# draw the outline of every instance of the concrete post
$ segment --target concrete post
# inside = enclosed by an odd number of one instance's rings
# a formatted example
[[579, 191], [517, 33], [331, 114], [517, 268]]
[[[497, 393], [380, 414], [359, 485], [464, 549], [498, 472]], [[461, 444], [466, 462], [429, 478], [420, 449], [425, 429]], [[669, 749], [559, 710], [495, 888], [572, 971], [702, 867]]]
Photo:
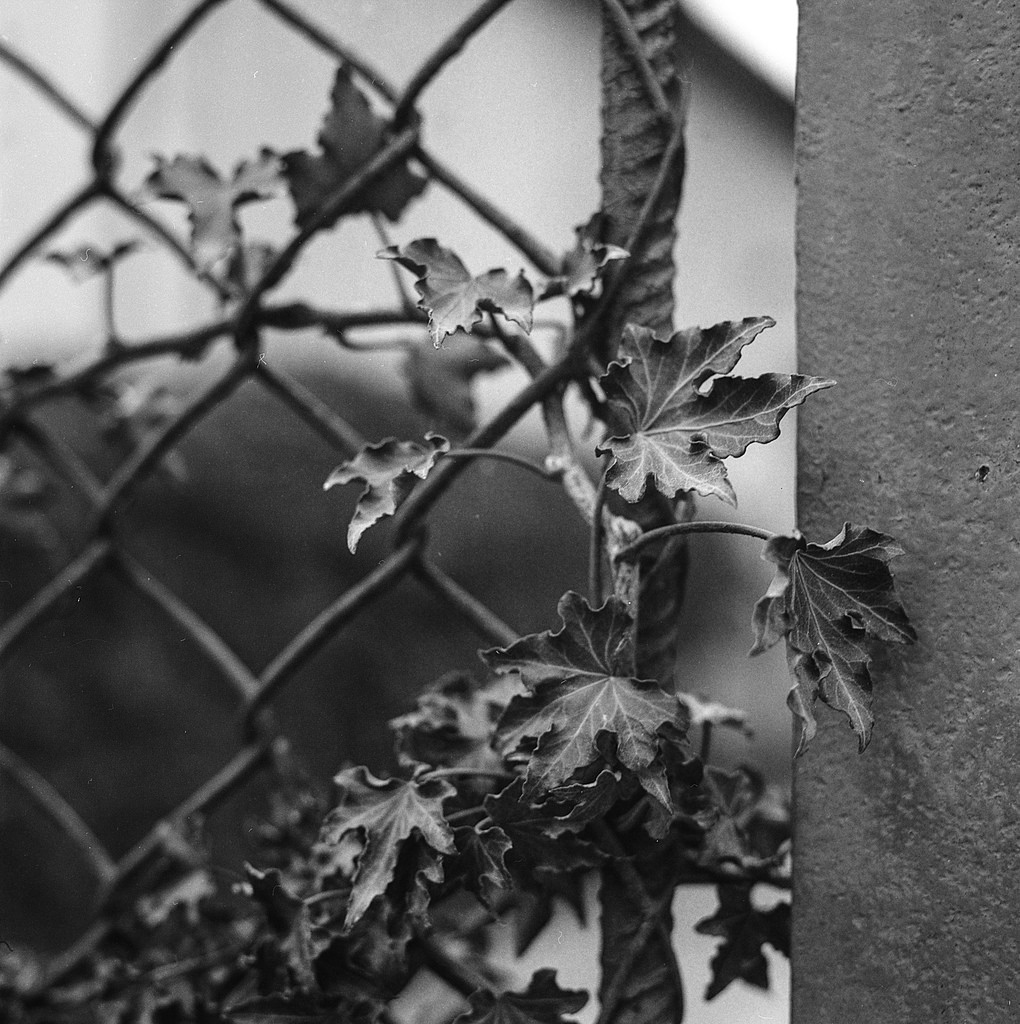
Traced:
[[877, 663], [875, 739], [862, 757], [841, 718], [822, 707], [820, 735], [795, 768], [796, 839], [793, 964], [794, 1024], [1020, 1021], [1020, 415], [1020, 356], [1017, 339], [1020, 292], [1020, 12], [1016, 3], [990, 0], [934, 5], [916, 0], [802, 0], [798, 122], [798, 324], [802, 372], [835, 377], [841, 386], [811, 401], [800, 416], [799, 521], [810, 540], [826, 541], [846, 519], [894, 534], [907, 552], [894, 564], [903, 600], [920, 634], [920, 644]]

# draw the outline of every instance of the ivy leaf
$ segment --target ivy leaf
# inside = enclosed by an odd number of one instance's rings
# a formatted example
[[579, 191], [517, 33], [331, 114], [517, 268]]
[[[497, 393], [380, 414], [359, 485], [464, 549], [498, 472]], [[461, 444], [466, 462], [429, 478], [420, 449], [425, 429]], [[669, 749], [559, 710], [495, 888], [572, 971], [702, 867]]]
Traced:
[[480, 828], [476, 826], [462, 826], [454, 830], [455, 842], [459, 853], [458, 866], [464, 877], [466, 887], [478, 896], [481, 904], [494, 913], [497, 899], [512, 887], [505, 859], [512, 846], [511, 841], [505, 832], [499, 827]]
[[593, 292], [603, 270], [610, 262], [626, 259], [631, 254], [621, 247], [599, 241], [597, 237], [602, 218], [598, 213], [585, 224], [575, 228], [576, 241], [574, 247], [563, 256], [559, 275], [551, 278], [547, 281], [539, 297], [544, 298], [564, 294], [572, 298], [580, 294]]
[[[643, 784], [662, 774], [657, 742], [659, 730], [670, 725], [683, 730], [688, 719], [676, 696], [662, 691], [655, 682], [635, 679], [633, 623], [623, 602], [612, 597], [600, 609], [592, 610], [581, 596], [571, 591], [561, 599], [558, 610], [563, 624], [562, 630], [526, 636], [509, 647], [486, 652], [482, 655], [491, 668], [500, 673], [517, 672], [531, 693], [513, 698], [501, 720], [496, 735], [506, 754], [538, 741], [527, 766], [525, 798], [557, 789], [577, 771], [605, 757], [602, 737], [607, 736], [615, 743], [614, 760], [635, 774]], [[668, 789], [650, 783], [646, 788], [655, 799], [669, 801]]]
[[[306, 228], [325, 202], [383, 148], [387, 141], [386, 123], [372, 112], [367, 99], [352, 81], [350, 71], [342, 64], [337, 70], [330, 95], [331, 103], [317, 138], [321, 152], [314, 155], [304, 151], [289, 152], [281, 158], [295, 208], [295, 222], [299, 228]], [[362, 212], [381, 212], [391, 221], [398, 220], [407, 204], [425, 189], [427, 180], [401, 164], [392, 166], [366, 186], [345, 209], [322, 224], [322, 228], [332, 227], [343, 214]]]
[[467, 672], [453, 672], [438, 680], [432, 688], [419, 696], [417, 709], [391, 721], [388, 726], [395, 733], [398, 756], [405, 763], [440, 767], [497, 770], [502, 767], [502, 759], [491, 745], [498, 719], [513, 696], [521, 692], [520, 684], [510, 678], [500, 677], [481, 687]]
[[711, 962], [712, 979], [706, 991], [706, 1000], [711, 1000], [738, 978], [762, 989], [768, 989], [768, 965], [762, 949], [766, 942], [788, 957], [790, 953], [790, 904], [782, 902], [765, 912], [756, 909], [750, 900], [751, 886], [744, 884], [718, 885], [719, 907], [715, 914], [698, 922], [695, 927], [699, 934], [721, 936], [723, 940]]
[[483, 802], [486, 813], [510, 839], [512, 846], [510, 866], [524, 865], [527, 874], [543, 884], [553, 876], [568, 874], [597, 867], [603, 862], [603, 857], [594, 845], [571, 834], [573, 830], [562, 827], [570, 810], [568, 805], [551, 802], [534, 803], [525, 796], [523, 779], [517, 777], [501, 793], [488, 795]]
[[363, 533], [383, 517], [392, 516], [410, 493], [417, 479], [425, 479], [439, 456], [450, 449], [449, 441], [438, 435], [430, 433], [425, 436], [426, 446], [389, 438], [378, 443], [365, 446], [357, 456], [335, 468], [323, 485], [324, 490], [357, 480], [363, 481], [366, 485], [358, 501], [354, 515], [349, 525], [347, 539], [349, 550], [354, 553]]
[[778, 568], [765, 596], [757, 602], [753, 616], [755, 641], [751, 654], [760, 653], [785, 636], [792, 670], [797, 681], [787, 701], [802, 727], [797, 753], [801, 753], [817, 730], [812, 707], [817, 699], [846, 714], [863, 750], [868, 745], [873, 724], [869, 640], [909, 644], [917, 637], [896, 594], [888, 560], [901, 552], [890, 536], [846, 523], [838, 536], [823, 545], [809, 544], [800, 536], [770, 538], [761, 556]]
[[715, 811], [715, 819], [705, 832], [698, 858], [700, 864], [717, 869], [727, 863], [744, 868], [757, 865], [760, 859], [752, 848], [746, 830], [751, 815], [763, 792], [763, 782], [746, 768], [730, 771], [709, 764], [705, 769], [703, 787]]
[[457, 1018], [454, 1024], [571, 1024], [564, 1015], [578, 1012], [588, 1002], [588, 994], [580, 990], [567, 990], [560, 988], [556, 981], [556, 972], [548, 967], [535, 972], [526, 990], [522, 993], [504, 993], [497, 996], [488, 991], [475, 992], [470, 998], [470, 1010]]
[[622, 797], [632, 795], [633, 785], [627, 785], [620, 772], [602, 768], [591, 782], [576, 781], [556, 789], [553, 794], [553, 799], [567, 809], [566, 813], [551, 820], [547, 828], [548, 834], [557, 836], [567, 832], [578, 833], [590, 822], [603, 819]]
[[268, 924], [280, 941], [280, 949], [286, 960], [288, 966], [301, 985], [308, 987], [314, 985], [314, 952], [307, 906], [304, 901], [289, 891], [279, 869], [271, 868], [264, 872], [245, 864], [245, 875], [254, 900], [261, 904]]
[[498, 313], [517, 324], [528, 334], [532, 327], [533, 295], [531, 286], [521, 271], [514, 279], [503, 269], [494, 269], [476, 277], [472, 276], [456, 254], [440, 245], [433, 237], [414, 240], [402, 249], [391, 245], [377, 253], [378, 258], [393, 260], [416, 276], [416, 289], [420, 295], [419, 307], [428, 313], [430, 334], [436, 348], [440, 347], [445, 337], [460, 330], [470, 333], [471, 329], [482, 320], [485, 312]]
[[[374, 899], [382, 895], [394, 877], [398, 859], [404, 847], [416, 837], [427, 846], [427, 853], [450, 854], [455, 852], [454, 835], [443, 815], [442, 803], [456, 792], [446, 781], [436, 779], [419, 782], [394, 779], [380, 780], [361, 766], [342, 771], [335, 779], [340, 794], [338, 805], [325, 817], [319, 840], [328, 845], [337, 844], [352, 832], [360, 832], [364, 841], [364, 847], [359, 857], [344, 923], [344, 930], [350, 930], [366, 912]], [[441, 878], [442, 868], [431, 863], [419, 868], [435, 879], [437, 869]]]
[[192, 230], [191, 249], [198, 267], [205, 272], [226, 271], [239, 250], [241, 239], [240, 226], [236, 218], [236, 209], [249, 202], [270, 199], [276, 195], [280, 185], [280, 162], [271, 150], [263, 148], [256, 160], [239, 163], [230, 180], [224, 180], [205, 158], [179, 155], [169, 162], [157, 155], [155, 169], [146, 180], [146, 189], [157, 197], [182, 202], [187, 206]]
[[509, 360], [494, 348], [479, 339], [471, 338], [453, 348], [443, 348], [436, 352], [416, 345], [409, 351], [402, 367], [414, 406], [433, 421], [434, 427], [448, 436], [459, 439], [469, 435], [476, 425], [475, 406], [471, 388], [474, 378], [480, 374], [500, 370], [510, 365]]
[[62, 267], [74, 281], [79, 283], [107, 271], [126, 256], [139, 249], [142, 243], [135, 238], [117, 244], [108, 250], [90, 243], [84, 243], [72, 250], [57, 250], [46, 253], [45, 259]]
[[694, 490], [703, 495], [715, 494], [734, 506], [737, 502], [722, 460], [742, 455], [751, 443], [768, 443], [779, 435], [779, 423], [787, 410], [803, 402], [811, 393], [832, 386], [835, 382], [801, 375], [767, 374], [756, 378], [722, 377], [738, 362], [742, 348], [775, 322], [768, 316], [721, 323], [705, 330], [695, 327], [679, 331], [663, 342], [645, 327], [627, 325], [619, 361], [612, 364], [601, 379], [618, 431], [596, 450], [614, 456], [606, 482], [631, 503], [641, 499], [649, 475], [660, 492], [670, 498], [679, 490]]

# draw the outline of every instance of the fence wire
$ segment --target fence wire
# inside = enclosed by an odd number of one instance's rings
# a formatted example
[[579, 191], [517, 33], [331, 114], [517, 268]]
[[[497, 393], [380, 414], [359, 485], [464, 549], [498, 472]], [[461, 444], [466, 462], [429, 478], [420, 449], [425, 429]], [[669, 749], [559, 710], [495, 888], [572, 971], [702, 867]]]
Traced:
[[[376, 600], [405, 578], [413, 578], [466, 621], [485, 642], [506, 645], [516, 632], [430, 558], [427, 517], [471, 459], [442, 460], [399, 511], [392, 548], [373, 570], [341, 593], [287, 642], [259, 673], [246, 664], [217, 630], [132, 552], [123, 536], [129, 500], [196, 426], [250, 383], [264, 389], [347, 460], [366, 443], [354, 426], [295, 379], [261, 359], [263, 332], [318, 328], [333, 335], [373, 324], [424, 325], [425, 317], [402, 292], [392, 310], [327, 310], [305, 302], [274, 304], [266, 296], [296, 262], [317, 230], [354, 207], [364, 190], [397, 165], [408, 160], [508, 240], [544, 276], [561, 273], [560, 257], [424, 147], [417, 102], [466, 44], [509, 0], [485, 1], [428, 56], [401, 90], [338, 38], [283, 0], [259, 0], [261, 6], [306, 42], [346, 66], [389, 112], [384, 147], [337, 188], [280, 250], [231, 311], [193, 330], [129, 343], [114, 341], [86, 366], [36, 380], [30, 373], [12, 379], [0, 404], [0, 434], [5, 446], [20, 442], [85, 504], [87, 523], [61, 568], [0, 627], [0, 659], [6, 659], [75, 588], [104, 574], [115, 577], [191, 641], [234, 694], [238, 740], [217, 771], [120, 857], [115, 859], [72, 805], [26, 759], [0, 745], [0, 767], [75, 845], [95, 880], [96, 922], [51, 965], [48, 980], [61, 976], [102, 939], [121, 891], [145, 879], [145, 867], [187, 830], [189, 820], [218, 806], [262, 771], [285, 776], [289, 770], [288, 745], [272, 711], [304, 664]], [[151, 51], [99, 121], [93, 119], [34, 64], [0, 41], [0, 60], [26, 81], [90, 141], [88, 180], [51, 212], [0, 268], [0, 289], [66, 225], [98, 203], [111, 203], [177, 259], [222, 302], [231, 298], [221, 281], [199, 265], [186, 243], [146, 210], [117, 179], [119, 132], [175, 53], [226, 0], [200, 0]], [[181, 410], [167, 417], [103, 480], [39, 412], [56, 401], [97, 391], [117, 370], [166, 357], [195, 361], [225, 339], [233, 343], [229, 365]], [[543, 407], [557, 474], [590, 517], [599, 506], [588, 480], [578, 469], [562, 415], [564, 382], [583, 371], [583, 353], [614, 290], [611, 277], [599, 305], [582, 321], [560, 359], [548, 363], [522, 339], [503, 339], [531, 376], [528, 384], [464, 442], [464, 449], [491, 448], [534, 406]], [[647, 90], [649, 104], [668, 125], [673, 137], [659, 187], [668, 179], [669, 162], [682, 144], [681, 130], [618, 0], [603, 3]], [[658, 198], [652, 194], [646, 206], [646, 222]], [[640, 226], [627, 248], [640, 244]]]

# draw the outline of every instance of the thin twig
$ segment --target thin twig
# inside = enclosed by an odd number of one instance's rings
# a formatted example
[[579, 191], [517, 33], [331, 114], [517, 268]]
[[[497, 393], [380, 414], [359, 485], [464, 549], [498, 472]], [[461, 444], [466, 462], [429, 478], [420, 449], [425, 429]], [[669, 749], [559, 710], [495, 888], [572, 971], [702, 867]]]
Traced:
[[484, 639], [499, 646], [509, 646], [521, 635], [504, 622], [483, 603], [427, 558], [421, 556], [414, 564], [415, 575], [444, 599], [466, 619]]
[[81, 128], [90, 133], [95, 133], [98, 129], [97, 124], [65, 93], [45, 74], [26, 58], [19, 54], [7, 44], [0, 39], [0, 60], [7, 64], [47, 97], [63, 113]]
[[5, 744], [0, 743], [0, 766], [74, 844], [88, 864], [96, 878], [102, 883], [108, 882], [116, 873], [116, 865], [97, 836], [78, 813], [44, 777]]
[[559, 479], [560, 473], [550, 473], [546, 467], [527, 458], [513, 453], [489, 448], [457, 448], [447, 452], [441, 457], [445, 459], [486, 459], [505, 462], [526, 470], [546, 481]]
[[477, 32], [481, 30], [493, 16], [506, 6], [509, 0], [486, 0], [457, 27], [424, 62], [413, 76], [399, 99], [393, 112], [393, 123], [399, 127], [405, 122], [421, 94], [452, 58], [456, 56]]
[[667, 538], [686, 534], [703, 533], [737, 534], [767, 541], [776, 535], [769, 531], [751, 525], [721, 521], [689, 521], [675, 523], [645, 532], [637, 539], [616, 552], [615, 558], [617, 562], [630, 560], [645, 547]]

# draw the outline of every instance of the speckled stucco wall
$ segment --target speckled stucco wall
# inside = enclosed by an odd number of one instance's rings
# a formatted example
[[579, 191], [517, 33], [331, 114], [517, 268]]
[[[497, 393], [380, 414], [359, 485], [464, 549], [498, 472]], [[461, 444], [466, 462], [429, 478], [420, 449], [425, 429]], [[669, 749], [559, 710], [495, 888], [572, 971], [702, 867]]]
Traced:
[[1005, 0], [934, 5], [918, 0], [802, 0], [798, 116], [798, 323], [801, 370], [837, 378], [840, 386], [810, 401], [800, 417], [799, 520], [810, 540], [827, 541], [846, 518], [896, 535], [907, 553], [895, 563], [902, 597], [920, 633], [919, 645], [877, 663], [875, 740], [861, 757], [842, 717], [821, 708], [822, 729], [795, 771], [796, 851], [793, 1017], [795, 1024], [1020, 1021], [1020, 373], [1017, 338], [1020, 315], [1020, 6]]

